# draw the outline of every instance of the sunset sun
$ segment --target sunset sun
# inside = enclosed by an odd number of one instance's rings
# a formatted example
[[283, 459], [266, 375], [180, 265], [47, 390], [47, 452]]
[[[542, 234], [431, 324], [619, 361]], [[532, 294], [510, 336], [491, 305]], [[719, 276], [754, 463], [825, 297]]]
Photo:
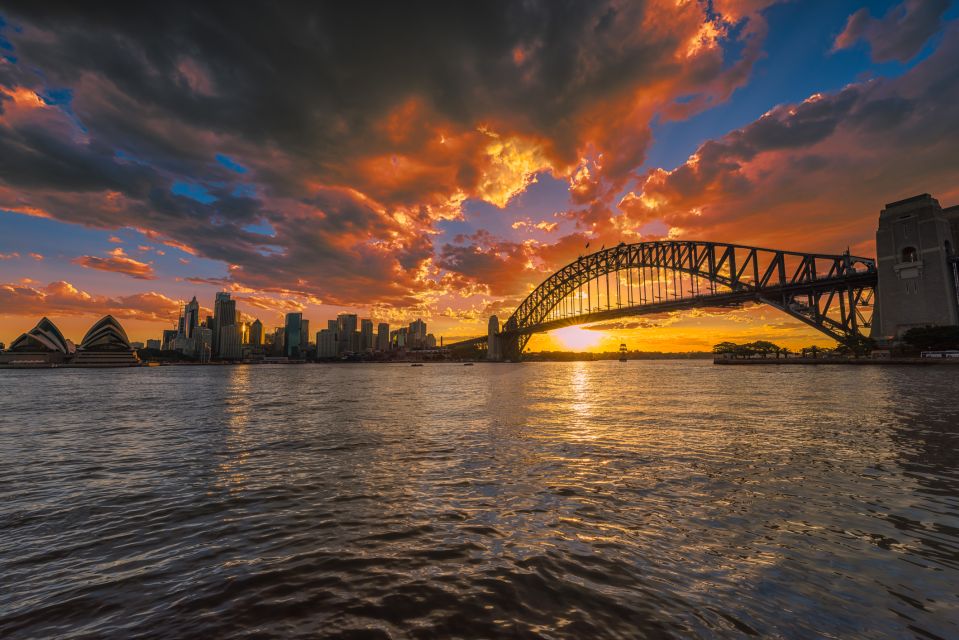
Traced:
[[572, 326], [553, 331], [550, 335], [562, 346], [567, 349], [578, 351], [589, 350], [597, 346], [603, 338], [602, 332], [593, 331], [576, 326]]

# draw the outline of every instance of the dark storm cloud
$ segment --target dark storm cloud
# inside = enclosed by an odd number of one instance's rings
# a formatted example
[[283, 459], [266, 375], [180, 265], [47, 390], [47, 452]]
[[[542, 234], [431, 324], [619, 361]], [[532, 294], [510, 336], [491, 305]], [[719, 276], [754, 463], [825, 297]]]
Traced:
[[[430, 262], [501, 279], [491, 285], [497, 292], [519, 287], [515, 269], [499, 270], [470, 254], [446, 250], [434, 257], [431, 239], [437, 220], [457, 217], [463, 198], [480, 198], [502, 207], [527, 184], [532, 173], [545, 170], [566, 178], [589, 157], [589, 171], [579, 173], [578, 203], [610, 198], [643, 160], [650, 139], [648, 122], [660, 110], [679, 105], [685, 113], [722, 99], [743, 82], [759, 51], [762, 2], [722, 2], [711, 12], [704, 5], [663, 0], [624, 3], [537, 1], [521, 2], [347, 4], [319, 3], [281, 4], [174, 3], [113, 6], [107, 3], [11, 2], [2, 8], [14, 56], [0, 62], [0, 207], [103, 228], [135, 227], [163, 241], [228, 265], [228, 282], [264, 290], [293, 292], [339, 303], [409, 304], [436, 284]], [[736, 24], [749, 42], [740, 58], [728, 61], [717, 41]], [[240, 174], [215, 160], [222, 153], [248, 170]], [[503, 254], [525, 260], [532, 249], [517, 244]], [[276, 232], [271, 237], [251, 232], [248, 225], [266, 223]], [[183, 184], [205, 195], [195, 199], [183, 194]]]
[[862, 8], [850, 16], [843, 32], [836, 38], [835, 49], [843, 49], [852, 46], [861, 39], [870, 45], [873, 59], [878, 62], [886, 62], [894, 60], [905, 62], [911, 59], [918, 53], [929, 38], [940, 30], [943, 24], [943, 16], [949, 6], [949, 0], [908, 0], [892, 8], [881, 18], [873, 17], [867, 8]]

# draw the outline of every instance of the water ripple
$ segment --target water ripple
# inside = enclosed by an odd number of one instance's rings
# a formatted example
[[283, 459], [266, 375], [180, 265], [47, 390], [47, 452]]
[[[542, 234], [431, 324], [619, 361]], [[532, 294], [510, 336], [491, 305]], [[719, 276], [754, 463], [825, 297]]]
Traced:
[[952, 369], [729, 367], [683, 362], [429, 366], [415, 371], [392, 365], [214, 367], [0, 372], [0, 638], [340, 637], [345, 638], [511, 637], [582, 638], [691, 637], [959, 637], [959, 385]]

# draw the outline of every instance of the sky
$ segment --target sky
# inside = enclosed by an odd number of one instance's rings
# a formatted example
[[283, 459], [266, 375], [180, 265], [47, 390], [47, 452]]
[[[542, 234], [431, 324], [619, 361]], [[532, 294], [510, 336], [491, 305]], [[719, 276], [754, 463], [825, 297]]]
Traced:
[[[726, 242], [784, 249], [874, 256], [875, 225], [883, 204], [927, 191], [945, 206], [959, 203], [959, 6], [948, 0], [888, 2], [725, 0], [654, 0], [642, 2], [524, 2], [259, 5], [240, 10], [227, 3], [141, 3], [118, 10], [106, 4], [7, 1], [0, 9], [0, 341], [8, 343], [46, 314], [75, 342], [105, 312], [118, 317], [133, 340], [157, 338], [194, 294], [208, 311], [217, 291], [231, 291], [245, 317], [281, 327], [283, 313], [300, 311], [317, 326], [345, 311], [398, 325], [422, 317], [446, 341], [484, 334], [491, 313], [504, 320], [535, 286], [590, 247], [672, 238]], [[793, 348], [832, 341], [774, 309], [760, 306], [731, 310], [700, 309], [533, 337], [529, 348], [631, 349], [681, 351], [708, 349], [716, 342], [767, 339]]]

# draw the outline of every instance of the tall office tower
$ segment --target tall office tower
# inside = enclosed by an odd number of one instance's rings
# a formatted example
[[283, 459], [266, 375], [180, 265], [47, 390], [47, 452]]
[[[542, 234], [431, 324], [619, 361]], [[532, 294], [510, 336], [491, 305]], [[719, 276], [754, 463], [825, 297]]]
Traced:
[[390, 338], [389, 323], [379, 323], [377, 331], [376, 349], [379, 351], [385, 352], [389, 350], [390, 346]]
[[298, 312], [292, 312], [286, 314], [284, 333], [285, 337], [285, 346], [284, 355], [291, 358], [299, 358], [301, 351], [301, 333], [302, 313]]
[[356, 314], [340, 314], [337, 318], [338, 353], [342, 353], [353, 352], [358, 350], [357, 340], [356, 336], [357, 330], [357, 318]]
[[272, 347], [272, 354], [275, 356], [283, 356], [285, 353], [285, 342], [284, 327], [277, 327], [274, 332]]
[[214, 357], [219, 357], [220, 353], [219, 346], [219, 339], [221, 331], [223, 327], [235, 324], [236, 320], [235, 301], [231, 301], [229, 292], [217, 292], [214, 305], [213, 338], [212, 352]]
[[164, 330], [162, 336], [162, 343], [161, 350], [172, 350], [174, 342], [177, 336], [177, 330], [173, 329]]
[[425, 342], [425, 349], [435, 349], [437, 345], [436, 344], [436, 340], [434, 334], [427, 334]]
[[372, 351], [374, 335], [373, 330], [373, 322], [369, 319], [361, 319], [360, 342], [360, 351], [367, 352]]
[[250, 333], [249, 344], [252, 346], [261, 346], [263, 343], [263, 324], [257, 319], [250, 325]]
[[405, 349], [409, 346], [408, 336], [409, 332], [407, 327], [403, 327], [391, 332], [391, 344], [394, 349]]
[[205, 326], [197, 327], [195, 338], [196, 352], [199, 362], [207, 362], [211, 359], [212, 343], [212, 330]]
[[309, 339], [310, 335], [309, 330], [309, 320], [303, 319], [300, 325], [300, 344], [301, 356], [305, 355], [309, 348]]
[[199, 326], [199, 305], [195, 296], [186, 307], [184, 313], [184, 335], [188, 338], [194, 338], [196, 331]]
[[242, 356], [242, 343], [241, 326], [236, 324], [221, 326], [220, 339], [220, 358], [226, 360], [239, 360]]
[[246, 345], [249, 344], [250, 330], [250, 324], [246, 322], [241, 322], [236, 325], [240, 328], [241, 342], [242, 345]]
[[180, 314], [178, 319], [177, 330], [178, 335], [183, 336], [185, 335], [185, 322], [184, 315], [182, 307], [181, 308]]
[[337, 349], [338, 345], [336, 339], [336, 332], [330, 329], [325, 329], [318, 332], [316, 337], [317, 357], [322, 359], [333, 358], [337, 357]]
[[412, 349], [421, 349], [426, 347], [426, 323], [420, 319], [418, 319], [409, 324], [409, 331], [407, 337], [408, 346]]

